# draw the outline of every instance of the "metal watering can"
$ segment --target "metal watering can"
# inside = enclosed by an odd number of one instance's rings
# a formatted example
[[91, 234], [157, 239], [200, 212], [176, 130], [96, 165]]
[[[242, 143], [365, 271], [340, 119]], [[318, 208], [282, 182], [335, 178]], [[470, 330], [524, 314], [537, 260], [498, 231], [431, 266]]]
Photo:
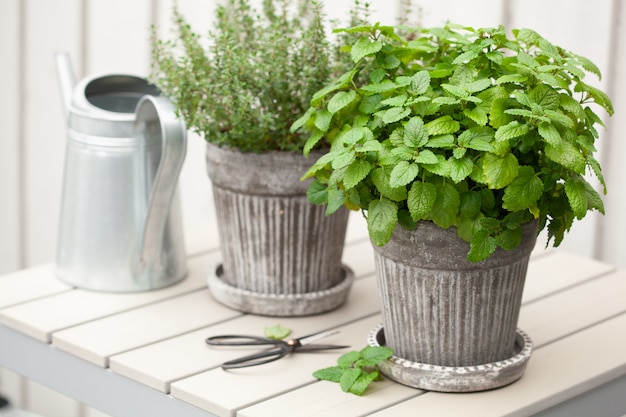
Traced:
[[186, 129], [184, 123], [176, 119], [172, 104], [143, 78], [125, 74], [99, 75], [88, 77], [76, 83], [67, 54], [57, 54], [56, 60], [59, 79], [68, 122], [68, 132], [55, 273], [61, 280], [80, 288], [102, 291], [123, 292], [150, 290], [173, 284], [187, 276], [180, 207], [177, 191], [178, 178], [186, 152]]

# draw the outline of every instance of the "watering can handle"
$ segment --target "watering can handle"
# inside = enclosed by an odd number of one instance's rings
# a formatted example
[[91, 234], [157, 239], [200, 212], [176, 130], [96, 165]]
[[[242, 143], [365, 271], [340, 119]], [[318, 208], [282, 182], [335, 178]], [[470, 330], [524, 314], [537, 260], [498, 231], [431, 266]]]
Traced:
[[162, 149], [160, 162], [152, 185], [139, 253], [139, 262], [140, 272], [149, 273], [145, 268], [160, 268], [163, 245], [164, 233], [170, 207], [176, 191], [178, 177], [183, 164], [186, 152], [186, 128], [184, 123], [176, 117], [174, 108], [168, 98], [146, 95], [137, 104], [135, 115], [134, 135], [145, 135], [147, 130], [156, 130], [156, 134], [161, 136]]

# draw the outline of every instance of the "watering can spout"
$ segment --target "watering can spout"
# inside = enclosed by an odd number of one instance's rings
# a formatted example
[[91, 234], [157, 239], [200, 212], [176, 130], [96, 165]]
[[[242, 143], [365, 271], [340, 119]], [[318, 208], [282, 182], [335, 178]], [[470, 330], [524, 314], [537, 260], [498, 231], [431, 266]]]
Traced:
[[56, 54], [56, 61], [57, 73], [65, 115], [69, 114], [70, 107], [73, 93], [76, 84], [76, 80], [72, 69], [70, 57], [67, 53], [62, 52]]

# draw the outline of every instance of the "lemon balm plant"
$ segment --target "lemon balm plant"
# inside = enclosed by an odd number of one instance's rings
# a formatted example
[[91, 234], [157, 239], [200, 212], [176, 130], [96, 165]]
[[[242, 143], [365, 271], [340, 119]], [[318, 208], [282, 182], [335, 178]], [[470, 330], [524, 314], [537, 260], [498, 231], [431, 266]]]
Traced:
[[307, 112], [291, 127], [309, 132], [305, 153], [322, 139], [332, 143], [331, 151], [317, 160], [304, 177], [316, 177], [308, 191], [311, 202], [327, 205], [327, 212], [332, 213], [343, 205], [366, 212], [369, 232], [373, 243], [382, 245], [388, 242], [397, 224], [413, 230], [419, 221], [429, 221], [445, 229], [454, 225], [459, 236], [471, 244], [466, 258], [475, 262], [488, 258], [497, 248], [512, 249], [520, 244], [523, 224], [538, 218], [540, 229], [547, 227], [549, 239], [557, 247], [576, 219], [582, 219], [590, 209], [603, 212], [602, 198], [585, 177], [592, 172], [605, 188], [600, 166], [594, 156], [595, 144], [602, 121], [595, 111], [601, 108], [613, 114], [611, 102], [605, 93], [582, 80], [587, 72], [600, 76], [600, 71], [590, 60], [554, 45], [534, 31], [527, 29], [514, 30], [508, 37], [504, 27], [477, 29], [452, 25], [429, 29], [416, 29], [371, 25], [344, 30], [361, 36], [349, 48], [354, 67], [316, 93]]

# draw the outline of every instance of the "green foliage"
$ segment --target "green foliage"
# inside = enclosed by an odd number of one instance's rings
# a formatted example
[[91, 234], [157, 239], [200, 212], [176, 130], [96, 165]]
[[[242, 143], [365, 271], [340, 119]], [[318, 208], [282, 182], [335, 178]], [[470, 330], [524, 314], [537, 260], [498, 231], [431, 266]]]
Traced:
[[[160, 40], [153, 29], [152, 69], [151, 80], [174, 102], [178, 113], [189, 127], [213, 143], [237, 148], [242, 151], [258, 152], [275, 150], [302, 151], [306, 139], [298, 132], [291, 132], [290, 127], [308, 107], [311, 96], [333, 76], [345, 70], [351, 57], [340, 54], [327, 37], [321, 3], [314, 0], [299, 0], [296, 5], [288, 0], [263, 0], [262, 11], [255, 10], [248, 0], [228, 0], [217, 8], [217, 16], [214, 28], [205, 40], [192, 29], [176, 6], [173, 11], [174, 40]], [[358, 23], [366, 12], [356, 0], [351, 23]], [[327, 128], [321, 117], [317, 124], [319, 128]], [[343, 42], [351, 40], [349, 35], [340, 38]]]
[[264, 330], [265, 337], [272, 339], [281, 340], [287, 337], [291, 334], [291, 329], [284, 326], [279, 323], [275, 325], [266, 327]]
[[371, 382], [382, 378], [378, 369], [378, 364], [392, 356], [393, 350], [387, 347], [374, 346], [368, 346], [359, 351], [352, 351], [345, 354], [340, 357], [337, 362], [337, 366], [330, 367], [318, 370], [313, 373], [314, 378], [339, 383], [342, 390], [359, 396], [363, 394]]
[[589, 210], [604, 211], [601, 197], [587, 181], [587, 174], [595, 175], [606, 190], [600, 166], [594, 157], [597, 126], [603, 124], [595, 111], [602, 109], [612, 116], [613, 108], [608, 95], [582, 81], [588, 71], [600, 77], [599, 69], [587, 59], [552, 44], [530, 29], [513, 30], [511, 38], [503, 27], [476, 29], [452, 25], [430, 29], [381, 26], [377, 24], [339, 30], [360, 37], [344, 49], [354, 64], [342, 75], [314, 94], [310, 109], [291, 130], [308, 134], [305, 154], [323, 139], [331, 144], [330, 151], [319, 159], [303, 177], [315, 177], [311, 201], [317, 204], [329, 203], [327, 212], [332, 213], [342, 205], [366, 212], [370, 236], [376, 244], [383, 245], [389, 240], [397, 224], [413, 229], [418, 221], [431, 221], [443, 228], [455, 226], [460, 237], [470, 243], [469, 260], [480, 261], [490, 256], [498, 248], [513, 249], [521, 242], [521, 224], [539, 218], [540, 229], [547, 227], [549, 239], [557, 247], [576, 219], [582, 219]]

